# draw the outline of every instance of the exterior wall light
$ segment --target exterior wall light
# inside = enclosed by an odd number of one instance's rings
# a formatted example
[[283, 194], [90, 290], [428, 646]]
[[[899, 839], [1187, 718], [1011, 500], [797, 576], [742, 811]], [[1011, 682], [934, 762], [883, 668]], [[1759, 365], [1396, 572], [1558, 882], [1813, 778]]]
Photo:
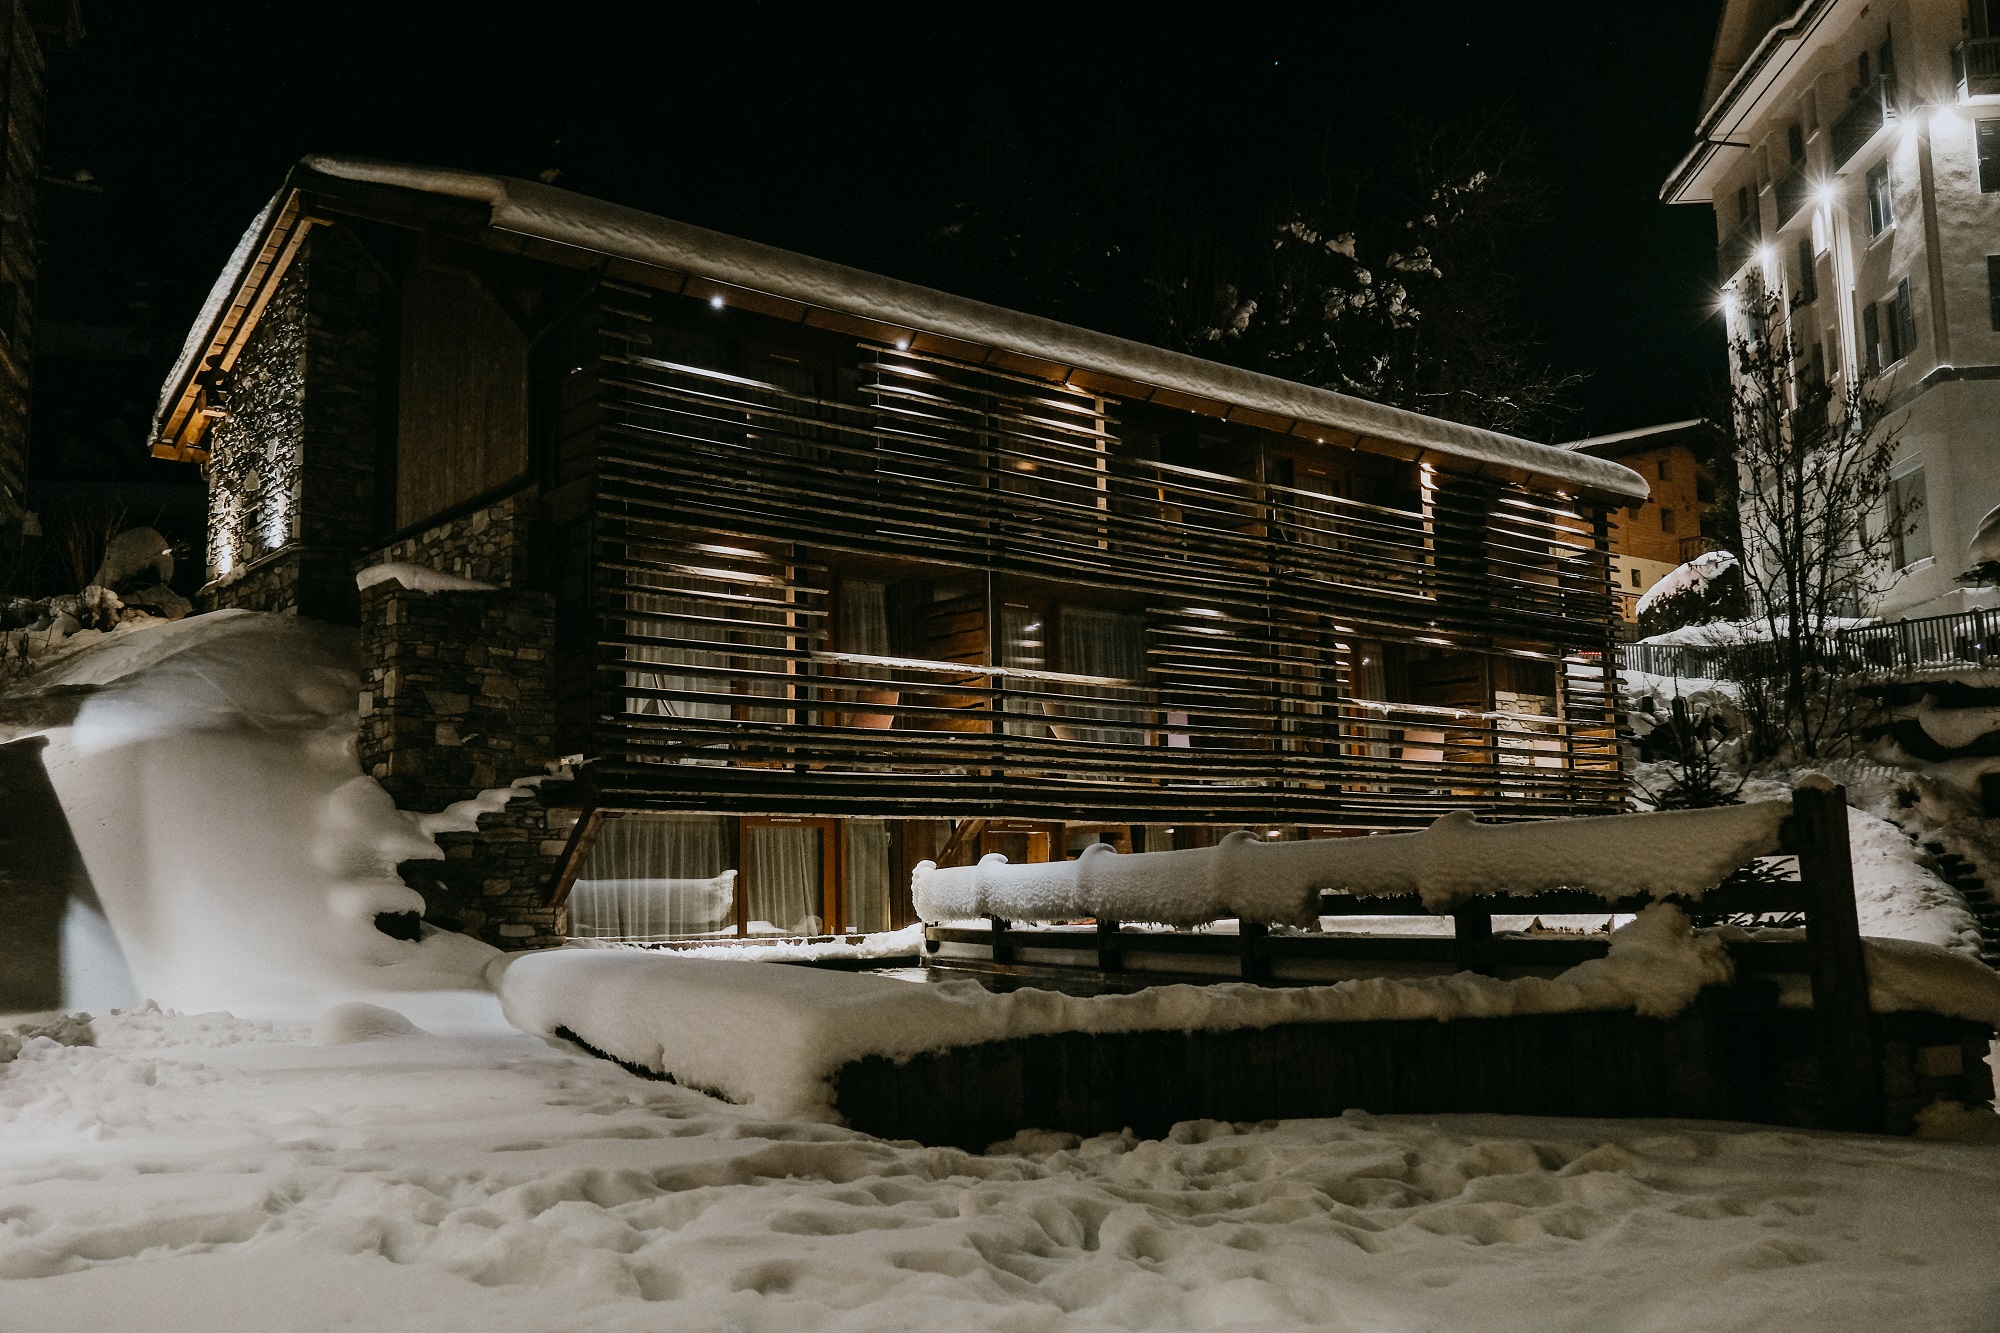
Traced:
[[709, 303], [713, 309], [720, 310], [724, 308], [724, 298], [718, 293], [710, 297]]

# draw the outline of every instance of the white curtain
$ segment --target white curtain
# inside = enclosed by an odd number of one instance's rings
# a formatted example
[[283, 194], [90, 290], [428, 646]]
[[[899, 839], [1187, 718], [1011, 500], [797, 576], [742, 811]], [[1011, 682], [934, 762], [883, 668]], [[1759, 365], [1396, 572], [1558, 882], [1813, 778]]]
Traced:
[[[722, 626], [704, 625], [687, 620], [660, 621], [635, 618], [624, 622], [627, 634], [665, 640], [661, 647], [633, 647], [628, 660], [674, 667], [725, 670], [728, 665], [727, 655], [709, 650], [672, 646], [672, 640], [719, 641], [727, 634]], [[681, 577], [632, 572], [631, 580], [662, 591], [627, 594], [628, 609], [660, 615], [718, 617], [717, 605], [684, 594], [695, 586]], [[641, 688], [728, 694], [729, 682], [725, 675], [670, 670], [626, 672], [626, 685]], [[633, 695], [625, 701], [628, 713], [688, 719], [728, 719], [731, 705], [722, 701], [667, 699]]]
[[850, 819], [845, 822], [845, 894], [848, 931], [870, 933], [891, 929], [891, 900], [892, 890], [887, 823], [876, 819]]
[[753, 824], [745, 828], [745, 858], [744, 873], [748, 930], [752, 934], [820, 935], [824, 930], [822, 915], [822, 828], [813, 825]]
[[[1066, 606], [1061, 609], [1062, 670], [1069, 673], [1139, 682], [1146, 674], [1142, 617], [1098, 609]], [[1131, 725], [1120, 727], [1075, 727], [1077, 739], [1124, 745], [1144, 745], [1147, 733]], [[1066, 711], [1073, 716], [1134, 725], [1144, 719], [1139, 707], [1073, 704]], [[1120, 699], [1143, 703], [1143, 691], [1105, 686], [1072, 686], [1070, 691], [1099, 699]]]
[[[1030, 606], [1003, 604], [1001, 611], [1001, 667], [1010, 670], [1045, 671], [1047, 664], [1045, 614], [1040, 610]], [[1003, 700], [1003, 712], [1041, 715], [1048, 711], [1043, 700], [1010, 695]], [[1042, 737], [1050, 735], [1049, 727], [1041, 723], [1008, 719], [1002, 724], [1006, 734]], [[1008, 678], [1004, 682], [1008, 688], [1034, 694], [1045, 694], [1050, 690], [1047, 682], [1025, 679]]]
[[736, 870], [727, 821], [719, 817], [630, 815], [607, 820], [569, 897], [570, 935], [580, 938], [660, 940], [733, 933]]

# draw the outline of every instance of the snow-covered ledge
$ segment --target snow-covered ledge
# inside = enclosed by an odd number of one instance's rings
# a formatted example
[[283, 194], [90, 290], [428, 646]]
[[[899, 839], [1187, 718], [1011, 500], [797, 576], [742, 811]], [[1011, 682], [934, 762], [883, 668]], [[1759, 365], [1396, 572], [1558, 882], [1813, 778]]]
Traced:
[[1121, 855], [1107, 845], [1093, 845], [1075, 860], [1014, 866], [992, 853], [972, 867], [940, 868], [927, 860], [914, 869], [913, 888], [917, 912], [927, 922], [993, 915], [1019, 921], [1057, 921], [1096, 917], [1190, 927], [1225, 918], [1305, 926], [1316, 920], [1322, 890], [1364, 895], [1418, 894], [1431, 910], [1444, 913], [1472, 894], [1530, 894], [1565, 888], [1622, 896], [1700, 895], [1751, 859], [1779, 851], [1779, 826], [1792, 807], [1788, 799], [1712, 809], [1601, 816], [1498, 825], [1478, 824], [1470, 811], [1457, 811], [1414, 833], [1270, 843], [1238, 831], [1213, 848]]
[[364, 590], [377, 584], [393, 581], [410, 591], [424, 594], [459, 591], [499, 591], [497, 585], [407, 562], [384, 562], [361, 569], [355, 576], [357, 588]]

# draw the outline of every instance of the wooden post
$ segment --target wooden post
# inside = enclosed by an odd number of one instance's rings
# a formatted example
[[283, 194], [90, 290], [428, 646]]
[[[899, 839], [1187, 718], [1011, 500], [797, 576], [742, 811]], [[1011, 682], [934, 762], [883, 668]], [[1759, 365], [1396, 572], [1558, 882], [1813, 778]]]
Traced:
[[1117, 919], [1099, 918], [1096, 923], [1098, 954], [1098, 967], [1100, 971], [1113, 972], [1123, 970], [1122, 952], [1117, 941], [1121, 925]]
[[1790, 843], [1797, 855], [1806, 905], [1806, 933], [1813, 1006], [1813, 1023], [1820, 1075], [1822, 1115], [1828, 1128], [1882, 1132], [1884, 1115], [1879, 1054], [1855, 899], [1844, 788], [1803, 786], [1794, 788]]
[[1269, 926], [1263, 922], [1239, 919], [1240, 976], [1243, 981], [1258, 984], [1267, 984], [1271, 978], [1271, 960], [1262, 946], [1268, 936]]
[[1469, 909], [1453, 913], [1457, 961], [1461, 970], [1487, 975], [1495, 975], [1492, 953], [1493, 938], [1492, 917], [1489, 911]]
[[1008, 928], [1010, 924], [1009, 919], [995, 915], [988, 915], [991, 932], [991, 946], [992, 962], [1000, 964], [1008, 964], [1014, 962], [1014, 949], [1007, 941]]
[[562, 908], [589, 855], [593, 844], [606, 816], [604, 811], [593, 807], [583, 810], [572, 829], [566, 846], [548, 886], [547, 895], [548, 905], [553, 908]]

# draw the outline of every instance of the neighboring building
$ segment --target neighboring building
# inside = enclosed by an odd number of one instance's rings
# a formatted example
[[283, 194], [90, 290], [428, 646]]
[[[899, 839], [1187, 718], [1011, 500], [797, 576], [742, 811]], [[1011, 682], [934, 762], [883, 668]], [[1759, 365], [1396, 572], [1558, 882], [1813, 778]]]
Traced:
[[1365, 402], [915, 287], [527, 182], [355, 160], [309, 158], [238, 247], [164, 391], [153, 452], [204, 464], [211, 489], [210, 603], [359, 622], [364, 663], [361, 759], [405, 807], [430, 811], [568, 759], [570, 771], [407, 871], [440, 918], [513, 946], [578, 935], [656, 938], [883, 928], [907, 920], [909, 869], [920, 859], [992, 852], [1045, 861], [1103, 840], [1131, 849], [1206, 845], [1231, 827], [1297, 837], [1415, 826], [1457, 807], [1523, 819], [1620, 808], [1608, 513], [1646, 498], [1646, 483], [1618, 464]]
[[[1787, 301], [1801, 348], [1801, 374], [1827, 380], [1837, 396], [1861, 377], [1891, 409], [1887, 427], [1899, 431], [1890, 505], [1914, 523], [1894, 554], [1897, 576], [1874, 611], [1897, 618], [1942, 614], [1994, 603], [1994, 593], [1957, 584], [1978, 519], [2000, 501], [2000, 43], [2000, 2], [1955, 0], [1728, 0], [1720, 26], [1695, 147], [1670, 176], [1663, 199], [1712, 204], [1717, 215], [1725, 298], [1759, 284]], [[1743, 316], [1740, 304], [1730, 317], [1733, 336]]]
[[78, 0], [0, 0], [0, 144], [5, 144], [0, 156], [0, 536], [18, 535], [25, 514], [24, 491], [33, 367], [32, 309], [37, 277], [36, 225], [40, 213], [46, 46], [68, 47], [83, 35]]
[[1647, 498], [1611, 515], [1610, 530], [1614, 586], [1619, 594], [1621, 620], [1636, 626], [1638, 601], [1671, 570], [1714, 547], [1712, 513], [1718, 498], [1715, 478], [1703, 460], [1702, 437], [1714, 428], [1704, 419], [1693, 419], [1579, 440], [1566, 446], [1579, 452], [1619, 462], [1643, 476], [1651, 490]]

